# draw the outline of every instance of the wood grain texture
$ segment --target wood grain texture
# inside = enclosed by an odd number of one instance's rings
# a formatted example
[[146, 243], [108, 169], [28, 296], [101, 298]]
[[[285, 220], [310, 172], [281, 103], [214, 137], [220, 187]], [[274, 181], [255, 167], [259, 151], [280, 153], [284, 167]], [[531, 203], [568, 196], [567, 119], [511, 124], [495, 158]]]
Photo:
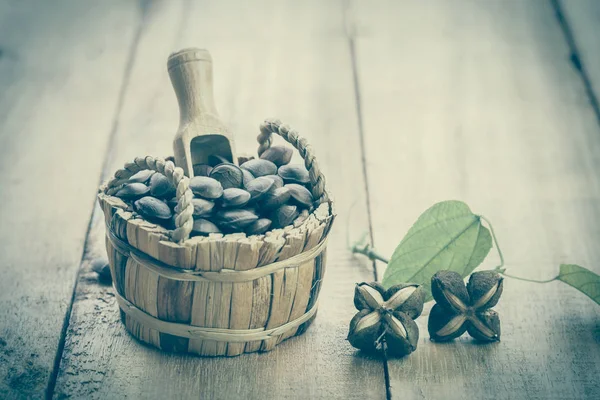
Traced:
[[[569, 53], [549, 2], [504, 1], [500, 2], [386, 2], [355, 2], [349, 12], [349, 19], [356, 32], [356, 54], [376, 248], [389, 256], [418, 215], [437, 201], [459, 198], [492, 221], [511, 274], [540, 279], [556, 276], [559, 263], [576, 262], [600, 273], [600, 232], [596, 226], [600, 216], [600, 130], [577, 73], [568, 62]], [[429, 342], [426, 315], [418, 320], [421, 333], [418, 350], [407, 358], [389, 361], [393, 393], [396, 398], [457, 399], [555, 399], [600, 397], [599, 308], [582, 294], [558, 282], [543, 286], [506, 279], [503, 297], [497, 307], [502, 323], [502, 342], [490, 345], [474, 345], [467, 336], [449, 345]], [[484, 267], [493, 268], [498, 258], [491, 256]]]
[[[342, 2], [261, 1], [246, 5], [229, 1], [207, 3], [203, 2], [172, 1], [153, 4], [139, 45], [110, 158], [109, 172], [136, 155], [170, 153], [172, 137], [177, 128], [178, 110], [165, 68], [166, 57], [172, 50], [193, 45], [209, 48], [213, 54], [215, 73], [215, 96], [217, 107], [235, 135], [239, 151], [255, 152], [258, 126], [265, 117], [276, 116], [298, 128], [313, 145], [337, 202], [341, 224], [348, 219], [353, 230], [366, 231], [365, 202], [349, 53], [344, 32]], [[165, 353], [142, 346], [127, 334], [118, 319], [117, 307], [110, 289], [91, 284], [83, 273], [78, 285], [55, 397], [98, 398], [125, 397], [202, 398], [382, 398], [384, 390], [382, 369], [380, 360], [358, 356], [345, 340], [348, 324], [354, 312], [352, 301], [354, 283], [369, 279], [372, 275], [366, 264], [351, 257], [346, 248], [344, 229], [341, 225], [330, 237], [327, 270], [316, 320], [303, 336], [286, 341], [269, 353], [245, 355], [233, 358], [204, 359]], [[103, 249], [102, 225], [99, 221], [89, 237], [89, 249]], [[323, 256], [317, 260], [317, 277], [324, 271]], [[347, 211], [355, 201], [356, 207], [350, 216]]]
[[135, 4], [130, 2], [108, 1], [98, 3], [63, 0], [52, 2], [4, 1], [0, 2], [0, 200], [0, 262], [2, 273], [0, 284], [0, 398], [42, 398], [50, 378], [65, 316], [69, 308], [77, 271], [80, 265], [86, 232], [117, 104], [127, 59], [138, 18]]

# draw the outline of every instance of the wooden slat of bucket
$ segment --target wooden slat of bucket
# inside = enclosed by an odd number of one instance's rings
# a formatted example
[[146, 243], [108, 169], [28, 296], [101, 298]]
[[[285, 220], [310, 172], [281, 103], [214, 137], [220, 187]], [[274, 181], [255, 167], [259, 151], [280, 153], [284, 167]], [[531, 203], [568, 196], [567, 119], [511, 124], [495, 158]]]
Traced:
[[[154, 317], [158, 317], [158, 300], [157, 302], [159, 276], [156, 272], [152, 271], [132, 260], [132, 264], [137, 264], [137, 268], [136, 285], [134, 289], [134, 296], [137, 307]], [[160, 347], [160, 336], [157, 330], [140, 324], [138, 338], [143, 341], [158, 347]]]
[[[261, 328], [266, 326], [269, 317], [273, 283], [272, 282], [272, 277], [269, 275], [253, 281], [253, 289], [252, 310], [249, 328]], [[286, 243], [282, 236], [283, 230], [278, 229], [268, 233], [263, 242], [263, 246], [259, 249], [259, 256], [258, 267], [271, 263], [276, 259], [282, 246]], [[251, 352], [258, 351], [261, 346], [261, 341], [254, 341], [246, 343], [245, 352]]]
[[[224, 282], [210, 282], [206, 310], [206, 314], [205, 327], [220, 328], [227, 328], [229, 325], [229, 318], [232, 288], [232, 284]], [[227, 247], [227, 237], [215, 240], [216, 237], [210, 241], [210, 271], [219, 271], [223, 269], [225, 258], [230, 258], [230, 255], [224, 255]], [[224, 355], [226, 354], [227, 343], [210, 340], [204, 340], [202, 347], [202, 354], [211, 356]]]
[[[162, 276], [158, 278], [157, 297], [157, 302], [158, 318], [166, 321], [182, 323], [190, 323], [193, 292], [193, 282], [172, 280]], [[186, 247], [182, 251], [180, 246], [170, 254], [166, 254], [162, 250], [159, 255], [158, 244], [162, 241], [156, 241], [158, 235], [149, 233], [139, 235], [147, 238], [148, 242], [141, 243], [142, 247], [151, 243], [154, 247], [154, 251], [158, 257], [174, 266], [184, 268], [188, 268], [194, 265], [194, 260], [195, 252]], [[164, 333], [160, 333], [160, 338], [161, 348], [168, 350], [186, 352], [188, 348], [189, 339], [176, 336]], [[163, 241], [162, 244], [168, 243]]]
[[[249, 329], [252, 310], [253, 280], [246, 282], [233, 283], [231, 302], [231, 309], [229, 325], [230, 329]], [[258, 262], [259, 251], [262, 245], [258, 236], [253, 236], [249, 238], [238, 240], [238, 250], [234, 270], [247, 270], [255, 268]], [[234, 356], [244, 353], [245, 343], [237, 343], [229, 342], [227, 348], [227, 356]]]
[[[191, 313], [190, 324], [195, 326], [206, 327], [206, 311], [207, 299], [211, 283], [206, 281], [198, 281], [193, 283], [193, 291]], [[198, 237], [193, 239], [196, 246], [196, 251], [195, 270], [210, 271], [211, 266], [210, 249], [210, 243], [207, 238], [202, 237]], [[199, 339], [189, 339], [188, 351], [194, 353], [201, 355], [204, 341]]]
[[[272, 276], [273, 287], [272, 288], [272, 296], [269, 319], [267, 324], [266, 329], [274, 328], [280, 326], [288, 321], [295, 295], [298, 278], [298, 269], [296, 265], [276, 272]], [[305, 234], [298, 228], [294, 228], [289, 230], [286, 236], [286, 241], [279, 255], [278, 260], [284, 260], [300, 253], [304, 247], [305, 243]], [[276, 337], [262, 341], [261, 351], [271, 351], [278, 344], [279, 337]]]
[[[289, 320], [297, 319], [305, 313], [311, 296], [311, 290], [313, 282], [313, 278], [315, 271], [315, 260], [314, 259], [305, 263], [298, 267], [298, 279], [296, 293], [289, 318]], [[306, 226], [308, 231], [304, 251], [310, 250], [320, 242], [326, 224], [319, 224], [312, 215], [311, 219]], [[296, 334], [299, 328], [294, 328], [280, 338], [280, 342]]]

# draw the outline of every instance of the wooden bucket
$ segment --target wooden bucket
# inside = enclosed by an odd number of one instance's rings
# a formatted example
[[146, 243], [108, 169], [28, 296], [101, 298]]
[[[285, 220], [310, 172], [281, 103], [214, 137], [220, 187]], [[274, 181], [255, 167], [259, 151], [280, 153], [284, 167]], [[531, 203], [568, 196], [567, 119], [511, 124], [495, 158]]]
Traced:
[[[334, 219], [333, 204], [325, 188], [325, 181], [307, 141], [278, 121], [267, 121], [261, 126], [259, 155], [271, 145], [271, 134], [276, 133], [294, 146], [302, 156], [311, 178], [311, 190], [316, 201], [314, 211], [300, 216], [292, 226], [249, 237], [242, 233], [189, 238], [193, 223], [189, 179], [173, 162], [151, 157], [139, 158], [117, 171], [112, 179], [101, 187], [98, 196], [106, 221], [106, 245], [116, 295], [126, 329], [135, 337], [146, 343], [167, 351], [187, 352], [205, 356], [233, 356], [245, 353], [271, 350], [281, 341], [304, 332], [317, 313], [317, 300], [325, 268], [326, 240]], [[128, 205], [113, 195], [130, 176], [145, 168], [163, 173], [177, 188], [176, 229], [170, 231], [142, 219], [134, 213]]]

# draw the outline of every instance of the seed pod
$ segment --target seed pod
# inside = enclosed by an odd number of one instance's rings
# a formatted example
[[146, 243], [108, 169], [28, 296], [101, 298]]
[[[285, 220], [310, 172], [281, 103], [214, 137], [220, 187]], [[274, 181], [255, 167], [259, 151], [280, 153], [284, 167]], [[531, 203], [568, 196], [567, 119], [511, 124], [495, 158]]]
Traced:
[[171, 218], [173, 214], [171, 210], [166, 203], [160, 200], [150, 196], [146, 196], [134, 202], [134, 209], [143, 217], [149, 221], [155, 222], [158, 221], [162, 222], [167, 221]]
[[255, 178], [248, 170], [242, 169], [241, 168], [243, 175], [243, 185], [245, 188], [247, 184], [251, 181], [255, 179]]
[[277, 145], [278, 146], [272, 146], [263, 152], [260, 157], [262, 159], [268, 160], [274, 163], [278, 167], [284, 165], [289, 164], [293, 154], [293, 151], [290, 147]]
[[311, 206], [313, 201], [313, 197], [310, 191], [305, 187], [298, 184], [288, 184], [283, 187], [289, 189], [290, 194], [292, 203], [297, 205], [303, 208], [307, 208]]
[[194, 176], [209, 176], [209, 175], [213, 168], [208, 164], [197, 164], [193, 166]]
[[150, 190], [147, 186], [142, 183], [135, 182], [127, 184], [120, 189], [115, 193], [115, 196], [125, 200], [135, 200], [140, 198], [146, 195]]
[[242, 170], [234, 164], [221, 164], [213, 168], [210, 174], [210, 177], [220, 182], [223, 188], [223, 189], [234, 188], [239, 188], [242, 186], [243, 176]]
[[428, 321], [428, 329], [431, 340], [442, 342], [451, 340], [460, 336], [466, 331], [467, 327], [465, 314], [455, 313], [446, 309], [439, 304], [435, 304], [431, 309]]
[[481, 272], [476, 272], [471, 275], [467, 285], [467, 290], [470, 296], [471, 304], [474, 309], [478, 310], [482, 310], [494, 307], [497, 303], [503, 291], [503, 278], [498, 273], [491, 271], [479, 271]]
[[347, 339], [353, 347], [369, 352], [372, 352], [376, 350], [376, 341], [380, 334], [382, 320], [379, 312], [363, 309], [354, 316], [350, 323], [349, 333]]
[[283, 205], [275, 210], [271, 215], [271, 219], [273, 222], [273, 228], [282, 228], [291, 224], [294, 220], [299, 214], [297, 206], [291, 205]]
[[259, 199], [266, 193], [270, 190], [273, 185], [273, 181], [271, 179], [264, 177], [259, 177], [249, 182], [245, 187], [247, 191], [251, 194], [251, 198], [253, 201]]
[[170, 183], [167, 177], [160, 173], [156, 173], [151, 176], [149, 186], [151, 195], [157, 198], [169, 198], [174, 197], [176, 190], [175, 186]]
[[386, 300], [385, 307], [396, 311], [402, 312], [411, 318], [415, 319], [420, 316], [423, 309], [425, 296], [422, 290], [418, 285], [412, 284], [399, 284], [389, 288], [385, 293], [384, 297]]
[[194, 220], [192, 232], [191, 231], [192, 236], [204, 235], [208, 235], [211, 233], [219, 233], [221, 232], [217, 226], [213, 223], [205, 219], [200, 218]]
[[272, 223], [272, 221], [266, 218], [261, 218], [250, 224], [246, 229], [246, 234], [249, 235], [255, 235], [262, 234], [268, 231]]
[[377, 282], [363, 282], [355, 285], [354, 304], [358, 311], [366, 309], [369, 310], [375, 310], [379, 308], [384, 301], [383, 296], [385, 289]]
[[155, 173], [155, 171], [151, 170], [142, 170], [131, 176], [128, 180], [129, 183], [142, 183], [146, 184]]
[[210, 200], [217, 199], [221, 197], [223, 193], [223, 188], [220, 182], [212, 178], [208, 177], [194, 177], [190, 179], [189, 186], [193, 193], [197, 196]]
[[438, 272], [431, 278], [431, 288], [432, 294], [437, 303], [449, 310], [453, 310], [457, 312], [464, 312], [470, 303], [468, 293], [461, 276], [453, 271], [443, 270]]
[[260, 204], [261, 209], [266, 211], [275, 209], [287, 203], [290, 198], [290, 190], [285, 187], [279, 187], [281, 188], [272, 189], [267, 192], [261, 199]]
[[91, 264], [91, 269], [98, 274], [98, 280], [103, 283], [111, 283], [111, 275], [110, 266], [108, 260], [104, 257], [100, 257], [93, 260]]
[[237, 208], [245, 206], [249, 201], [251, 197], [250, 193], [245, 190], [237, 188], [229, 188], [224, 190], [220, 203], [221, 207], [226, 208]]
[[241, 165], [241, 168], [247, 170], [252, 173], [252, 175], [256, 177], [260, 177], [268, 175], [273, 175], [277, 173], [277, 166], [270, 161], [261, 159], [254, 159], [248, 161]]
[[387, 333], [385, 337], [387, 344], [387, 348], [389, 356], [401, 357], [405, 356], [416, 350], [419, 337], [419, 329], [415, 322], [403, 312], [396, 311], [390, 314], [385, 314], [384, 319], [385, 323], [387, 323]]
[[214, 167], [220, 164], [227, 163], [231, 163], [229, 160], [219, 155], [210, 155], [208, 158], [208, 164], [212, 167]]
[[248, 226], [258, 219], [258, 216], [254, 213], [250, 211], [242, 209], [233, 209], [231, 210], [227, 210], [219, 211], [215, 216], [215, 222], [219, 225], [222, 230], [229, 232], [241, 232]]
[[284, 183], [282, 178], [278, 175], [266, 175], [265, 177], [270, 179], [273, 180], [274, 183], [273, 188], [279, 188], [284, 186]]
[[309, 173], [303, 165], [293, 164], [281, 166], [278, 170], [278, 175], [283, 178], [284, 182], [287, 183], [308, 184], [310, 181]]
[[206, 217], [212, 214], [214, 206], [214, 202], [207, 200], [199, 198], [193, 198], [191, 202], [194, 208], [193, 214], [194, 218], [201, 217]]
[[475, 317], [469, 319], [466, 324], [469, 335], [478, 340], [488, 342], [499, 341], [501, 332], [500, 325], [500, 320], [498, 314], [493, 310], [488, 309], [482, 312], [477, 313]]

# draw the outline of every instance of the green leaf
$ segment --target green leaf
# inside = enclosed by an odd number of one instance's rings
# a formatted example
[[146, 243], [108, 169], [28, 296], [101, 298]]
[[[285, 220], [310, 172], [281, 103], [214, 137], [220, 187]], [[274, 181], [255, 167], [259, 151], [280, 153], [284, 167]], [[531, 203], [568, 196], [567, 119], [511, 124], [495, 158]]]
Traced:
[[489, 230], [481, 224], [481, 218], [473, 213], [465, 203], [458, 201], [445, 201], [436, 204], [424, 212], [415, 223], [395, 250], [385, 272], [382, 283], [387, 288], [399, 283], [407, 282], [421, 284], [430, 297], [430, 286], [431, 278], [438, 270], [453, 270], [465, 277], [471, 273], [486, 257], [492, 246], [491, 236]]
[[598, 304], [600, 305], [600, 277], [599, 275], [580, 266], [572, 264], [562, 264], [560, 267], [560, 271], [557, 279], [569, 285], [583, 293], [589, 297]]

